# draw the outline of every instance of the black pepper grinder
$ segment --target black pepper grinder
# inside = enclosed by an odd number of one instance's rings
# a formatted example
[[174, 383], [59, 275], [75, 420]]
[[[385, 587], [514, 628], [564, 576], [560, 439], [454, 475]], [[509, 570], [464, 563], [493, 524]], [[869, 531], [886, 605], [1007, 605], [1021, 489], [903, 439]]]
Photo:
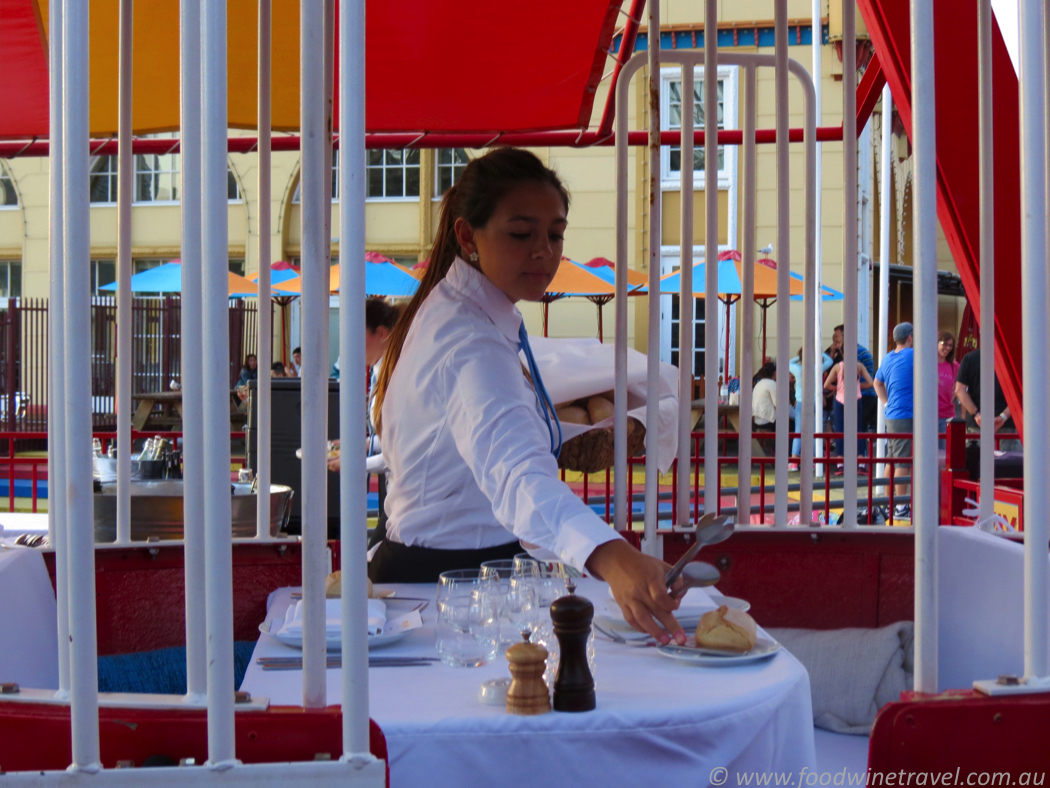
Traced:
[[586, 650], [594, 612], [593, 604], [585, 598], [575, 595], [575, 585], [569, 584], [568, 595], [555, 600], [551, 605], [550, 611], [554, 632], [559, 642], [560, 658], [553, 694], [553, 708], [557, 711], [576, 712], [589, 711], [596, 708], [594, 681], [589, 668]]

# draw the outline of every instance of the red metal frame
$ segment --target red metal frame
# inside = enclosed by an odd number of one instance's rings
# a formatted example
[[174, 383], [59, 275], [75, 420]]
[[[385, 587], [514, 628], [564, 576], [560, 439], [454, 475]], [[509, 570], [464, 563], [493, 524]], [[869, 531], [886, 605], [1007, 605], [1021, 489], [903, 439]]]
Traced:
[[[935, 0], [933, 14], [937, 117], [938, 216], [971, 305], [979, 321], [979, 221], [978, 118], [977, 13], [961, 13], [955, 0]], [[1019, 430], [1023, 433], [1021, 385], [1023, 320], [1017, 305], [1021, 286], [1020, 263], [1020, 165], [1018, 80], [998, 26], [993, 29], [993, 69], [995, 157], [995, 239], [996, 307], [995, 314], [996, 372]], [[894, 103], [909, 137], [912, 129], [909, 0], [858, 0], [860, 11], [893, 94]]]

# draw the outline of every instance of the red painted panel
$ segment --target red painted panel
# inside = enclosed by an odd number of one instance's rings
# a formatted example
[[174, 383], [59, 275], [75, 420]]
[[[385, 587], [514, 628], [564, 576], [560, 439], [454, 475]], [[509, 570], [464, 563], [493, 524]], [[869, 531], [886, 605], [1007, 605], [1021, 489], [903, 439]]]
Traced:
[[[1046, 695], [1017, 696], [1012, 698], [990, 698], [971, 693], [950, 693], [929, 699], [888, 704], [880, 711], [872, 731], [869, 755], [870, 774], [896, 772], [951, 774], [941, 785], [1043, 785], [1050, 767], [1050, 750], [1040, 741], [1050, 729], [1050, 698]], [[1025, 782], [1024, 773], [1035, 773], [1036, 782]], [[1008, 777], [999, 776], [993, 783], [991, 777], [997, 773], [1008, 773]], [[890, 784], [869, 778], [868, 784]], [[990, 771], [983, 779], [977, 775]]]
[[[937, 118], [938, 215], [970, 303], [983, 326], [979, 308], [979, 223], [980, 219], [978, 155], [977, 12], [961, 11], [957, 0], [934, 0], [934, 41]], [[995, 243], [996, 307], [995, 312], [996, 372], [1020, 431], [1022, 424], [1021, 380], [1023, 316], [1018, 308], [1021, 290], [1020, 263], [1020, 165], [1018, 81], [997, 25], [993, 33], [993, 82], [995, 166]], [[911, 135], [909, 0], [857, 0], [907, 133]]]
[[[114, 768], [119, 760], [129, 760], [139, 765], [150, 756], [164, 755], [177, 762], [184, 758], [194, 758], [199, 765], [207, 760], [207, 732], [206, 713], [202, 710], [153, 710], [101, 708], [100, 714], [101, 757], [104, 768]], [[238, 712], [235, 719], [236, 755], [244, 763], [269, 763], [314, 760], [315, 755], [326, 753], [336, 760], [342, 752], [340, 707], [312, 710], [293, 707], [273, 707], [266, 711]], [[69, 708], [6, 702], [0, 705], [0, 761], [5, 771], [64, 770], [71, 761]], [[375, 722], [370, 723], [370, 751], [378, 758], [387, 759], [386, 737]]]

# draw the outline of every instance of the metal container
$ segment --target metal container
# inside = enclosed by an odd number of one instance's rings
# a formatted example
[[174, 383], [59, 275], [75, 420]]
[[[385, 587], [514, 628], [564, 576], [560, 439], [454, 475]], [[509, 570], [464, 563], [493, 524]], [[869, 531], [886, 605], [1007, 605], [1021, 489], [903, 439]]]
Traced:
[[[131, 537], [132, 541], [163, 540], [178, 540], [183, 538], [183, 481], [174, 479], [131, 482]], [[232, 483], [232, 536], [237, 537], [253, 537], [256, 533], [257, 496], [253, 492], [251, 483]], [[95, 542], [100, 543], [114, 542], [116, 537], [116, 484], [102, 484], [102, 492], [94, 495]], [[270, 536], [277, 536], [286, 526], [291, 513], [291, 503], [294, 492], [289, 486], [272, 484], [270, 500]]]

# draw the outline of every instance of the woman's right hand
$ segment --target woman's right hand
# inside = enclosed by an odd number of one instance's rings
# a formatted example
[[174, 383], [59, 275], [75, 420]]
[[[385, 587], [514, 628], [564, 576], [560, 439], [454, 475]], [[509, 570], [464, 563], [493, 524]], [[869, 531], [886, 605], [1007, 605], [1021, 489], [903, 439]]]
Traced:
[[[627, 622], [637, 630], [647, 633], [665, 645], [673, 638], [680, 646], [686, 643], [686, 635], [673, 614], [680, 604], [668, 592], [664, 580], [670, 566], [658, 559], [642, 554], [621, 538], [598, 546], [587, 560], [586, 567], [592, 573], [609, 584]], [[675, 586], [681, 586], [680, 578]]]

